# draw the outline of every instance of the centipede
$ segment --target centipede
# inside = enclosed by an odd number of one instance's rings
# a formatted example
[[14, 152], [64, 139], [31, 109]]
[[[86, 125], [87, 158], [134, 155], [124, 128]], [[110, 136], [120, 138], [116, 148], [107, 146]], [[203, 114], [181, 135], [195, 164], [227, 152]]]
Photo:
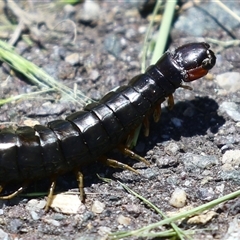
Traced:
[[76, 175], [81, 201], [85, 199], [83, 179], [84, 179], [81, 169], [84, 165], [89, 165], [94, 162], [98, 161], [112, 167], [126, 169], [138, 173], [135, 169], [126, 164], [113, 159], [108, 158], [107, 155], [112, 149], [119, 149], [121, 153], [149, 165], [148, 161], [131, 150], [130, 145], [136, 128], [143, 126], [145, 135], [149, 135], [149, 117], [152, 115], [155, 122], [159, 121], [161, 112], [161, 105], [167, 98], [170, 109], [174, 104], [173, 94], [177, 88], [183, 88], [190, 89], [190, 87], [184, 84], [198, 79], [206, 75], [209, 71], [215, 65], [216, 59], [214, 52], [210, 49], [210, 45], [204, 42], [198, 43], [191, 43], [181, 46], [174, 51], [167, 51], [162, 56], [154, 65], [149, 66], [145, 72], [132, 78], [127, 85], [122, 86], [106, 95], [99, 101], [87, 105], [81, 110], [67, 116], [65, 120], [56, 120], [48, 122], [46, 126], [42, 125], [35, 125], [34, 127], [24, 126], [19, 127], [15, 130], [10, 127], [1, 129], [0, 134], [0, 193], [9, 184], [19, 184], [19, 187], [10, 194], [0, 196], [1, 200], [11, 199], [20, 193], [33, 181], [48, 178], [52, 180], [50, 186], [45, 209], [47, 211], [50, 207], [56, 184], [57, 177], [68, 172], [72, 172]]

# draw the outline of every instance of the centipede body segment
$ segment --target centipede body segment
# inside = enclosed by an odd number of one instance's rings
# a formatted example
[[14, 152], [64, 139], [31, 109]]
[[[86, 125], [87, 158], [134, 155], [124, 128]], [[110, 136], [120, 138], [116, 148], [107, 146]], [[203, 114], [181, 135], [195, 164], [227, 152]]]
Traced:
[[81, 111], [73, 113], [64, 120], [57, 120], [49, 122], [47, 126], [37, 125], [33, 127], [20, 127], [16, 130], [9, 128], [2, 129], [0, 133], [0, 191], [10, 182], [17, 183], [22, 183], [22, 186], [13, 193], [7, 196], [1, 196], [0, 199], [8, 199], [13, 197], [20, 193], [32, 180], [46, 178], [50, 178], [52, 182], [49, 193], [46, 209], [50, 206], [52, 197], [54, 190], [57, 176], [72, 171], [76, 174], [82, 200], [84, 195], [83, 188], [83, 177], [81, 173], [81, 167], [98, 160], [110, 166], [126, 169], [136, 172], [136, 170], [125, 164], [112, 159], [108, 159], [106, 155], [111, 149], [118, 148], [124, 154], [147, 163], [145, 159], [139, 156], [127, 148], [126, 143], [130, 141], [135, 129], [142, 123], [145, 127], [145, 136], [149, 133], [149, 125], [148, 116], [152, 114], [156, 122], [159, 120], [161, 111], [160, 105], [167, 97], [171, 108], [174, 104], [172, 95], [176, 89], [180, 87], [187, 88], [183, 83], [195, 80], [207, 74], [210, 69], [215, 65], [216, 58], [210, 47], [207, 43], [190, 43], [178, 48], [172, 53], [168, 51], [160, 58], [156, 64], [149, 67], [145, 73], [132, 78], [128, 85], [120, 87], [114, 92], [110, 92], [97, 103], [93, 103], [88, 105]]

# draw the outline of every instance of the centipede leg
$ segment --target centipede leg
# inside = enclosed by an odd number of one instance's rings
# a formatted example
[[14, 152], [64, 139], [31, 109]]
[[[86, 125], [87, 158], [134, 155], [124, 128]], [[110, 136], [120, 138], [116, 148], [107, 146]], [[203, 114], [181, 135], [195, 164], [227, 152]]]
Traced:
[[137, 174], [139, 174], [139, 172], [133, 168], [129, 166], [126, 164], [119, 162], [118, 161], [113, 159], [109, 159], [105, 157], [103, 157], [99, 159], [99, 161], [106, 165], [114, 168], [118, 168], [131, 171]]
[[[3, 200], [8, 200], [16, 196], [22, 192], [23, 190], [27, 188], [28, 184], [29, 183], [24, 183], [23, 186], [22, 186], [14, 192], [11, 194], [4, 196], [0, 196], [0, 199]], [[0, 193], [3, 189], [3, 188], [1, 185], [0, 189]]]
[[161, 115], [161, 104], [157, 104], [154, 109], [153, 116], [154, 122], [156, 122], [156, 124], [159, 120]]
[[147, 137], [149, 136], [149, 124], [150, 126], [148, 116], [145, 116], [143, 120], [144, 130], [144, 136]]
[[53, 199], [53, 195], [56, 185], [56, 178], [53, 178], [52, 181], [49, 191], [49, 193], [47, 197], [47, 202], [45, 207], [45, 211], [47, 212], [51, 204]]
[[78, 186], [80, 194], [80, 198], [81, 202], [84, 202], [85, 198], [84, 187], [83, 178], [83, 174], [79, 171], [75, 171], [75, 174], [78, 182]]
[[122, 145], [121, 144], [118, 148], [123, 154], [130, 157], [131, 158], [142, 162], [149, 166], [150, 164], [146, 159], [140, 156], [132, 151], [126, 147]]
[[173, 94], [170, 94], [168, 97], [167, 104], [168, 102], [168, 108], [171, 110], [174, 106], [174, 99]]

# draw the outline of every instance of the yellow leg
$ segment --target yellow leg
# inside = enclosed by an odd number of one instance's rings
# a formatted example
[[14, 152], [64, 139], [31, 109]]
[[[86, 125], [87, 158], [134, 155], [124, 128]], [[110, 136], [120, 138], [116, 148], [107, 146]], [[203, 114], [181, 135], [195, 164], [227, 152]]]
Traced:
[[123, 146], [119, 146], [118, 148], [124, 155], [129, 156], [129, 157], [138, 161], [140, 161], [144, 163], [149, 166], [150, 164], [146, 159], [140, 156], [132, 151], [126, 147], [122, 145]]
[[168, 97], [168, 101], [167, 99], [169, 109], [171, 110], [174, 106], [174, 99], [172, 94], [171, 93]]
[[135, 169], [131, 167], [126, 164], [124, 164], [113, 159], [109, 159], [105, 157], [103, 157], [100, 159], [98, 160], [100, 161], [104, 164], [111, 167], [116, 168], [118, 168], [131, 171], [137, 174], [139, 174], [139, 172], [135, 170]]
[[148, 116], [145, 116], [143, 120], [144, 130], [144, 136], [147, 137], [149, 136], [149, 121]]
[[[3, 200], [8, 200], [18, 195], [19, 194], [27, 187], [28, 183], [24, 183], [24, 185], [22, 186], [17, 190], [11, 194], [4, 196], [0, 196], [0, 199]], [[0, 186], [0, 192], [4, 189], [2, 188], [4, 187]]]
[[161, 114], [161, 104], [157, 104], [155, 108], [154, 109], [153, 117], [154, 121], [154, 122], [158, 122], [160, 118]]
[[53, 178], [52, 181], [49, 191], [49, 193], [47, 197], [47, 202], [45, 207], [45, 211], [47, 212], [52, 202], [53, 196], [54, 191], [56, 186], [56, 178]]
[[81, 202], [84, 202], [85, 200], [84, 185], [83, 178], [83, 174], [79, 171], [75, 171], [75, 173], [78, 183], [79, 190], [80, 194], [80, 198]]

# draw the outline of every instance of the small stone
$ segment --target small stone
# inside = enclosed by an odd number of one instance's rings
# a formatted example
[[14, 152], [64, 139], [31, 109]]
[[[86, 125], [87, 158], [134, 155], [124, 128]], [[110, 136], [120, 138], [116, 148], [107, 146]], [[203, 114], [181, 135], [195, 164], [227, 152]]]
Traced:
[[175, 127], [180, 128], [182, 126], [183, 120], [182, 120], [178, 118], [172, 118], [171, 121], [174, 125]]
[[192, 171], [196, 172], [197, 170], [208, 169], [209, 169], [213, 166], [218, 164], [218, 160], [216, 156], [212, 155], [205, 155], [207, 156], [198, 155], [190, 153], [186, 153], [181, 159], [187, 171]]
[[176, 188], [172, 194], [171, 197], [170, 201], [169, 199], [169, 204], [177, 208], [180, 208], [185, 206], [186, 204], [187, 197], [186, 193], [183, 189], [177, 188]]
[[179, 147], [176, 143], [173, 142], [173, 143], [168, 144], [165, 148], [164, 150], [170, 155], [176, 155], [180, 148]]
[[0, 230], [0, 239], [5, 240], [9, 240], [10, 238], [9, 239], [8, 234], [1, 229]]
[[240, 121], [240, 108], [239, 104], [237, 104], [233, 102], [224, 102], [220, 105], [219, 109], [220, 111], [228, 113], [226, 114], [235, 121]]
[[122, 50], [120, 39], [116, 36], [112, 34], [108, 36], [107, 36], [104, 41], [104, 45], [106, 50], [111, 54], [117, 58], [118, 58]]
[[101, 226], [103, 227], [99, 227], [98, 232], [99, 235], [101, 236], [105, 236], [111, 233], [111, 228], [109, 227]]
[[39, 121], [30, 119], [27, 119], [23, 121], [23, 123], [24, 125], [32, 127], [36, 125], [40, 124]]
[[240, 73], [238, 72], [227, 72], [217, 75], [216, 80], [217, 84], [222, 88], [228, 91], [229, 92], [236, 92], [240, 90]]
[[238, 168], [240, 165], [240, 150], [229, 150], [227, 151], [223, 154], [222, 161], [223, 164], [228, 164], [232, 166], [234, 168]]
[[196, 192], [198, 198], [204, 201], [209, 201], [214, 199], [215, 195], [215, 194], [212, 188], [200, 188], [199, 190], [198, 188], [197, 194]]
[[[230, 166], [230, 169], [221, 169], [223, 170], [220, 174], [220, 178], [224, 180], [224, 181], [229, 180], [235, 181], [238, 184], [240, 184], [240, 170], [238, 170], [232, 169]], [[226, 163], [224, 166], [227, 165]]]
[[229, 223], [229, 224], [227, 232], [223, 238], [221, 239], [230, 240], [235, 240], [239, 239], [240, 233], [240, 220], [237, 216], [230, 222]]
[[192, 117], [195, 113], [195, 109], [193, 107], [189, 107], [183, 112], [183, 116], [190, 117]]
[[96, 21], [99, 17], [101, 14], [101, 9], [98, 3], [94, 1], [84, 1], [83, 6], [83, 7], [79, 13], [77, 17], [77, 19], [83, 22], [89, 22]]
[[102, 213], [105, 207], [105, 204], [100, 202], [101, 201], [96, 200], [96, 202], [95, 200], [92, 206], [92, 212], [100, 214], [98, 213]]
[[37, 212], [45, 207], [46, 203], [46, 201], [44, 200], [30, 199], [32, 200], [29, 200], [26, 206], [26, 209], [31, 212], [32, 211], [33, 211]]
[[80, 57], [79, 53], [73, 53], [65, 57], [65, 61], [73, 66], [74, 66], [80, 63]]
[[190, 218], [187, 222], [189, 224], [206, 224], [208, 222], [214, 217], [218, 215], [215, 211], [209, 211], [206, 213], [204, 213]]
[[50, 206], [52, 208], [57, 212], [59, 212], [67, 214], [76, 214], [78, 211], [81, 205], [83, 205], [83, 204], [80, 200], [78, 195], [74, 195], [69, 193], [63, 193], [55, 195], [54, 194], [52, 202]]
[[138, 205], [130, 204], [126, 204], [128, 205], [123, 205], [123, 206], [127, 211], [127, 212], [135, 217], [139, 216], [140, 212], [141, 213], [140, 209]]
[[60, 226], [60, 222], [56, 220], [52, 219], [43, 219], [44, 222], [51, 225], [56, 226], [54, 227], [59, 227]]
[[117, 220], [119, 224], [124, 225], [125, 226], [130, 225], [131, 221], [131, 219], [122, 215], [120, 215]]

